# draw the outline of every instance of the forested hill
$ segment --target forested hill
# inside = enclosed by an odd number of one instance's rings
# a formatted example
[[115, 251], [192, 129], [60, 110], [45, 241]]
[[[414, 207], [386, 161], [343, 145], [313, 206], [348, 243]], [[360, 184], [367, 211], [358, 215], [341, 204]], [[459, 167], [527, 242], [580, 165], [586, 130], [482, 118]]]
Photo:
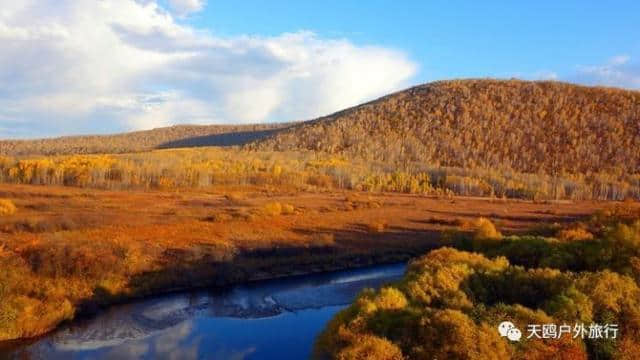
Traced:
[[417, 162], [439, 166], [475, 167], [517, 170], [523, 172], [554, 174], [563, 173], [589, 173], [594, 172], [635, 173], [640, 171], [640, 92], [612, 88], [588, 87], [549, 81], [537, 82], [514, 80], [496, 80], [478, 79], [435, 82], [411, 88], [341, 112], [301, 124], [249, 145], [251, 149], [272, 150], [306, 149], [392, 162]]
[[18, 156], [23, 155], [51, 155], [74, 154], [110, 153], [120, 153], [144, 151], [159, 148], [168, 148], [202, 146], [220, 146], [241, 145], [256, 139], [273, 134], [276, 130], [292, 125], [281, 123], [279, 124], [228, 125], [182, 125], [111, 135], [98, 135], [76, 136], [31, 140], [0, 140], [0, 155]]
[[123, 153], [175, 147], [243, 145], [252, 150], [311, 150], [402, 165], [415, 164], [468, 168], [488, 168], [540, 174], [605, 173], [616, 175], [640, 173], [640, 92], [612, 88], [588, 87], [556, 82], [540, 82], [478, 79], [435, 82], [418, 86], [324, 117], [301, 123], [245, 125], [214, 125], [204, 126], [184, 125], [113, 135], [77, 136], [35, 140], [0, 140], [0, 155]]

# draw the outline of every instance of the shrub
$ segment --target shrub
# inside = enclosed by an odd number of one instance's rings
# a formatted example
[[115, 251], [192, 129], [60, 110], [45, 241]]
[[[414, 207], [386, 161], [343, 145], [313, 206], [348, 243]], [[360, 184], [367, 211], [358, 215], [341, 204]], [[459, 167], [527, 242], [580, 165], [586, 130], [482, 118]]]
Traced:
[[498, 231], [493, 223], [488, 219], [481, 217], [474, 221], [472, 225], [474, 228], [474, 239], [483, 242], [489, 240], [499, 240], [502, 238], [502, 234]]
[[575, 227], [577, 228], [564, 229], [558, 232], [556, 236], [559, 240], [568, 241], [573, 241], [592, 240], [594, 236], [588, 231], [579, 227]]
[[65, 216], [41, 219], [35, 216], [31, 216], [24, 219], [19, 219], [14, 222], [6, 224], [2, 227], [0, 227], [1, 231], [11, 233], [22, 232], [40, 233], [73, 230], [81, 227], [84, 225], [78, 223], [72, 218]]
[[225, 198], [230, 204], [235, 205], [246, 205], [246, 203], [243, 198], [241, 194], [237, 193], [230, 193], [225, 195]]
[[287, 215], [294, 214], [295, 212], [295, 208], [293, 205], [289, 204], [282, 204], [281, 209], [282, 214]]
[[271, 216], [277, 216], [281, 214], [282, 214], [283, 208], [281, 203], [277, 202], [270, 202], [266, 204], [265, 204], [263, 208], [263, 211], [266, 215]]
[[386, 225], [385, 223], [379, 221], [375, 221], [375, 222], [368, 224], [367, 227], [368, 231], [374, 233], [381, 233], [385, 231]]
[[404, 359], [402, 352], [398, 347], [386, 339], [370, 335], [364, 335], [359, 337], [349, 346], [338, 353], [336, 359], [341, 360], [400, 360]]
[[402, 292], [395, 288], [391, 287], [386, 287], [381, 289], [379, 294], [376, 300], [376, 304], [378, 308], [383, 309], [401, 309], [406, 307], [408, 303], [406, 298]]
[[638, 220], [633, 223], [629, 225], [622, 223], [617, 223], [610, 232], [606, 236], [614, 243], [627, 248], [634, 249], [638, 249], [640, 246], [640, 220]]
[[6, 216], [11, 215], [16, 213], [17, 209], [13, 202], [11, 200], [7, 199], [0, 199], [0, 216]]
[[126, 248], [112, 241], [93, 242], [86, 240], [70, 240], [61, 235], [48, 238], [44, 241], [29, 247], [23, 253], [24, 258], [30, 266], [33, 272], [42, 277], [61, 278], [77, 277], [87, 279], [100, 279], [124, 271], [124, 262], [127, 252]]
[[478, 360], [491, 358], [498, 360], [511, 358], [508, 346], [500, 337], [495, 328], [485, 323], [479, 325], [463, 313], [457, 310], [445, 309], [447, 310], [438, 310], [423, 319], [424, 324], [417, 336], [424, 347], [418, 350], [417, 358], [434, 359], [461, 359]]

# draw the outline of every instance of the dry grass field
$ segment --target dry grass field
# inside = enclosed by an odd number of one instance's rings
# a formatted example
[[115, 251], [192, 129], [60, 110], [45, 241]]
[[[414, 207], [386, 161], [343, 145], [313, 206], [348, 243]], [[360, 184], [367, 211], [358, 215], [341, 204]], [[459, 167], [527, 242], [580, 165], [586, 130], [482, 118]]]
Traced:
[[613, 209], [617, 204], [609, 202], [575, 201], [539, 202], [460, 197], [439, 197], [421, 195], [343, 191], [298, 192], [255, 186], [213, 186], [190, 191], [119, 191], [50, 186], [16, 185], [0, 185], [0, 198], [8, 199], [16, 209], [0, 218], [0, 290], [3, 300], [0, 306], [0, 340], [33, 336], [49, 330], [80, 311], [93, 311], [99, 306], [139, 296], [197, 286], [206, 286], [401, 260], [449, 243], [448, 232], [459, 229], [481, 217], [491, 219], [502, 232], [553, 231], [559, 226], [588, 216], [599, 210]]

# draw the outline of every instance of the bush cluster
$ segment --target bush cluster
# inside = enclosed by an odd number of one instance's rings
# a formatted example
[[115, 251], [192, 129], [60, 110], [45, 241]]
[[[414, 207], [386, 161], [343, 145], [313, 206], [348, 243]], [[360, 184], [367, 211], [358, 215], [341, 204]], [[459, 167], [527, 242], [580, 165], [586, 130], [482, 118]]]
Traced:
[[[605, 225], [597, 223], [600, 232], [593, 234], [584, 228], [576, 227], [559, 231], [564, 239], [536, 236], [502, 236], [488, 220], [480, 219], [475, 224], [476, 232], [457, 245], [473, 252], [450, 248], [441, 248], [411, 262], [403, 280], [379, 290], [365, 290], [351, 306], [337, 315], [318, 339], [318, 354], [341, 359], [546, 359], [632, 359], [640, 350], [640, 221], [619, 221]], [[501, 321], [511, 321], [525, 334], [529, 324], [617, 324], [619, 328], [617, 339], [593, 339], [568, 336], [557, 339], [524, 338], [518, 342], [511, 342], [498, 334], [497, 327]]]
[[17, 209], [13, 202], [11, 200], [7, 199], [0, 199], [0, 216], [5, 216], [12, 215], [16, 213]]

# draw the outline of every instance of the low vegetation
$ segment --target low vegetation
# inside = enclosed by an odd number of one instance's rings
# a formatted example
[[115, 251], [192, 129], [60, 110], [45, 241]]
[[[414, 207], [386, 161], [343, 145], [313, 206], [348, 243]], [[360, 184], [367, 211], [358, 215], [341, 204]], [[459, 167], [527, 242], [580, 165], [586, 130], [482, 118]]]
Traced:
[[[229, 185], [192, 190], [150, 191], [88, 189], [77, 187], [0, 184], [0, 198], [9, 199], [19, 211], [0, 218], [0, 340], [39, 335], [81, 312], [114, 302], [175, 289], [226, 284], [313, 271], [326, 271], [381, 262], [403, 261], [435, 247], [464, 241], [442, 235], [456, 228], [475, 233], [476, 215], [495, 220], [508, 207], [510, 217], [500, 222], [500, 230], [505, 234], [537, 224], [587, 216], [598, 209], [611, 209], [613, 204], [587, 201], [551, 203], [546, 202], [494, 201], [471, 198], [441, 199], [430, 197], [389, 193], [377, 194], [347, 191], [320, 191], [300, 193], [283, 187]], [[533, 225], [529, 219], [532, 213], [538, 214]], [[597, 238], [595, 230], [584, 228]], [[264, 209], [274, 209], [268, 215]], [[283, 165], [282, 175], [288, 167]]]
[[[227, 186], [196, 191], [120, 191], [32, 185], [0, 185], [0, 197], [3, 208], [19, 208], [0, 217], [0, 341], [39, 335], [84, 311], [91, 311], [114, 302], [176, 289], [226, 284], [317, 271], [327, 271], [379, 262], [402, 261], [431, 247], [437, 238], [430, 239], [420, 234], [429, 224], [411, 223], [396, 214], [406, 215], [410, 198], [399, 198], [383, 208], [384, 201], [373, 195], [354, 196], [324, 192], [301, 194], [281, 189], [277, 192], [267, 187], [245, 186]], [[384, 213], [399, 226], [414, 229], [414, 235], [396, 241], [392, 233], [371, 233], [359, 226], [374, 218], [382, 218]], [[359, 211], [342, 210], [346, 196], [357, 202]], [[421, 198], [423, 202], [435, 202], [435, 199]], [[414, 205], [416, 215], [424, 210]]]
[[11, 200], [7, 199], [0, 199], [0, 216], [6, 216], [16, 214], [14, 213], [18, 210], [14, 204]]
[[[368, 290], [362, 293], [354, 303], [335, 317], [318, 340], [318, 354], [340, 359], [585, 359], [633, 359], [640, 350], [640, 222], [637, 215], [630, 217], [595, 216], [590, 222], [573, 224], [557, 231], [558, 237], [526, 236], [502, 236], [487, 219], [479, 219], [471, 235], [459, 234], [458, 249], [441, 248], [411, 262], [404, 280], [376, 291]], [[558, 339], [530, 335], [527, 330], [531, 324], [587, 324], [615, 324], [618, 328], [615, 338], [575, 337], [573, 332]], [[503, 321], [510, 321], [523, 332], [522, 340], [516, 342], [500, 336], [497, 326]]]

